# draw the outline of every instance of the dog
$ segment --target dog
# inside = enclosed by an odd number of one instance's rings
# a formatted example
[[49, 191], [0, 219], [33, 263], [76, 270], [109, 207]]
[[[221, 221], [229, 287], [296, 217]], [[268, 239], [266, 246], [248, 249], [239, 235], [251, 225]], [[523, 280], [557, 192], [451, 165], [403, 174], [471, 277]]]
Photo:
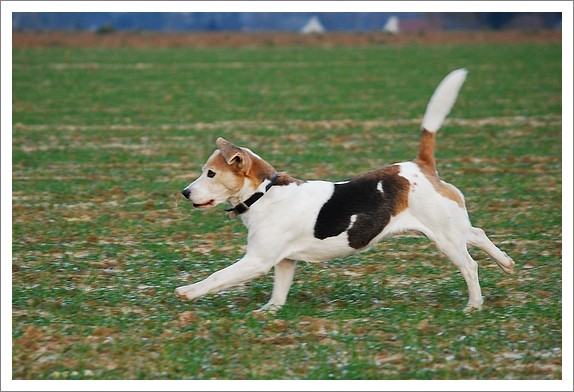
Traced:
[[216, 140], [217, 148], [203, 166], [201, 175], [181, 192], [198, 210], [207, 210], [227, 201], [231, 207], [227, 210], [231, 217], [240, 216], [248, 231], [246, 252], [243, 258], [197, 283], [176, 288], [176, 294], [183, 299], [190, 300], [244, 283], [265, 274], [274, 268], [274, 284], [270, 301], [259, 310], [276, 310], [285, 304], [294, 275], [297, 261], [318, 262], [346, 256], [352, 253], [368, 249], [387, 236], [406, 231], [417, 231], [427, 236], [438, 248], [461, 272], [467, 284], [469, 299], [464, 311], [482, 308], [483, 301], [478, 276], [478, 265], [468, 252], [467, 244], [477, 246], [493, 258], [504, 272], [513, 273], [514, 261], [491, 242], [482, 229], [472, 226], [467, 213], [464, 196], [456, 187], [441, 180], [437, 174], [434, 151], [436, 134], [450, 111], [467, 76], [467, 69], [457, 69], [446, 76], [436, 89], [427, 106], [422, 122], [418, 156], [414, 161], [398, 163], [360, 175], [350, 180], [335, 183], [324, 181], [302, 181], [280, 172], [248, 148], [239, 147], [222, 138]]

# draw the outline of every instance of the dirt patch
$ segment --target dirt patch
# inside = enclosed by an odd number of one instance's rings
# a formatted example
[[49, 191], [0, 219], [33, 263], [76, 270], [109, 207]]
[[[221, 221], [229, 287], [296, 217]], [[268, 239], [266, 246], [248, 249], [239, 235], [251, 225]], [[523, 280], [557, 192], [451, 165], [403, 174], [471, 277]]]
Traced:
[[469, 31], [446, 32], [442, 31], [420, 32], [408, 32], [396, 35], [391, 35], [381, 32], [362, 33], [354, 32], [336, 32], [324, 34], [304, 35], [288, 32], [246, 33], [238, 32], [194, 33], [126, 32], [117, 32], [106, 34], [91, 32], [14, 32], [12, 36], [13, 47], [85, 47], [96, 46], [119, 47], [275, 47], [298, 46], [320, 46], [324, 47], [341, 46], [392, 45], [421, 44], [486, 43], [538, 43], [561, 42], [561, 30], [547, 30], [525, 31], [513, 30], [511, 31]]

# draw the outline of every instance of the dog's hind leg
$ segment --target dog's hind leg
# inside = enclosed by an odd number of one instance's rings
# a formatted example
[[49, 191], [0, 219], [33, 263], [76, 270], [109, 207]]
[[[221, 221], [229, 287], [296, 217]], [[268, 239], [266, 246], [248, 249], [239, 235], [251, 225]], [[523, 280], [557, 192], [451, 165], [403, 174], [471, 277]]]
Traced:
[[275, 310], [286, 303], [286, 301], [293, 279], [296, 267], [296, 261], [287, 259], [284, 259], [274, 266], [274, 285], [271, 298], [268, 303], [257, 311], [271, 311]]
[[504, 252], [494, 245], [489, 238], [488, 238], [483, 230], [479, 228], [471, 227], [469, 233], [468, 242], [472, 245], [479, 247], [481, 249], [494, 259], [503, 271], [507, 273], [513, 273], [513, 269], [515, 264], [513, 260]]
[[452, 261], [462, 274], [467, 284], [469, 295], [468, 303], [465, 309], [465, 313], [474, 309], [479, 309], [482, 307], [483, 301], [478, 275], [478, 265], [475, 260], [472, 259], [466, 247], [466, 243], [457, 238], [453, 241], [442, 237], [436, 238], [436, 243], [439, 249]]
[[210, 293], [214, 293], [249, 281], [265, 274], [270, 270], [273, 264], [256, 257], [246, 254], [243, 258], [230, 266], [214, 273], [207, 278], [195, 284], [179, 287], [176, 290], [177, 295], [183, 299], [194, 299]]

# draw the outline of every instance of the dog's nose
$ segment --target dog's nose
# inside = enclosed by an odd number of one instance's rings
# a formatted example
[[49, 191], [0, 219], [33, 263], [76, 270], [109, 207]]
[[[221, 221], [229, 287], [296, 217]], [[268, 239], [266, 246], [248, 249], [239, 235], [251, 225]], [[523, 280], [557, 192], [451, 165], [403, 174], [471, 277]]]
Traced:
[[182, 192], [182, 195], [187, 199], [189, 199], [190, 191], [190, 190], [186, 188], [186, 190], [185, 188]]

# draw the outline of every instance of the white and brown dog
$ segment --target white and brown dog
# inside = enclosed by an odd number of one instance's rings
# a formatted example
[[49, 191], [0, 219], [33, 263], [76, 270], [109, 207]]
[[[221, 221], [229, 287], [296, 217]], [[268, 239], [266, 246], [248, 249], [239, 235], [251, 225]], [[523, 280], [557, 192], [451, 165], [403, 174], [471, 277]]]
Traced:
[[197, 283], [177, 288], [175, 293], [185, 299], [192, 299], [235, 286], [264, 275], [274, 266], [274, 285], [271, 300], [260, 310], [276, 308], [285, 304], [294, 275], [297, 261], [317, 262], [345, 256], [357, 251], [366, 250], [387, 236], [409, 230], [419, 231], [433, 241], [461, 272], [467, 283], [469, 294], [467, 310], [481, 307], [483, 300], [478, 278], [478, 266], [467, 251], [467, 244], [475, 245], [491, 256], [506, 273], [513, 272], [514, 261], [494, 245], [480, 228], [471, 227], [463, 195], [457, 188], [439, 179], [435, 166], [434, 148], [436, 133], [450, 110], [466, 77], [467, 71], [461, 68], [452, 72], [439, 85], [431, 98], [424, 115], [418, 157], [414, 161], [399, 163], [361, 175], [348, 181], [334, 183], [323, 181], [300, 181], [284, 173], [279, 173], [268, 163], [247, 148], [241, 148], [221, 138], [216, 139], [217, 149], [204, 165], [202, 175], [183, 190], [183, 194], [197, 209], [207, 209], [224, 202], [230, 203], [233, 208], [228, 210], [231, 215], [239, 215], [248, 229], [248, 242], [245, 256], [232, 265], [217, 272]]

